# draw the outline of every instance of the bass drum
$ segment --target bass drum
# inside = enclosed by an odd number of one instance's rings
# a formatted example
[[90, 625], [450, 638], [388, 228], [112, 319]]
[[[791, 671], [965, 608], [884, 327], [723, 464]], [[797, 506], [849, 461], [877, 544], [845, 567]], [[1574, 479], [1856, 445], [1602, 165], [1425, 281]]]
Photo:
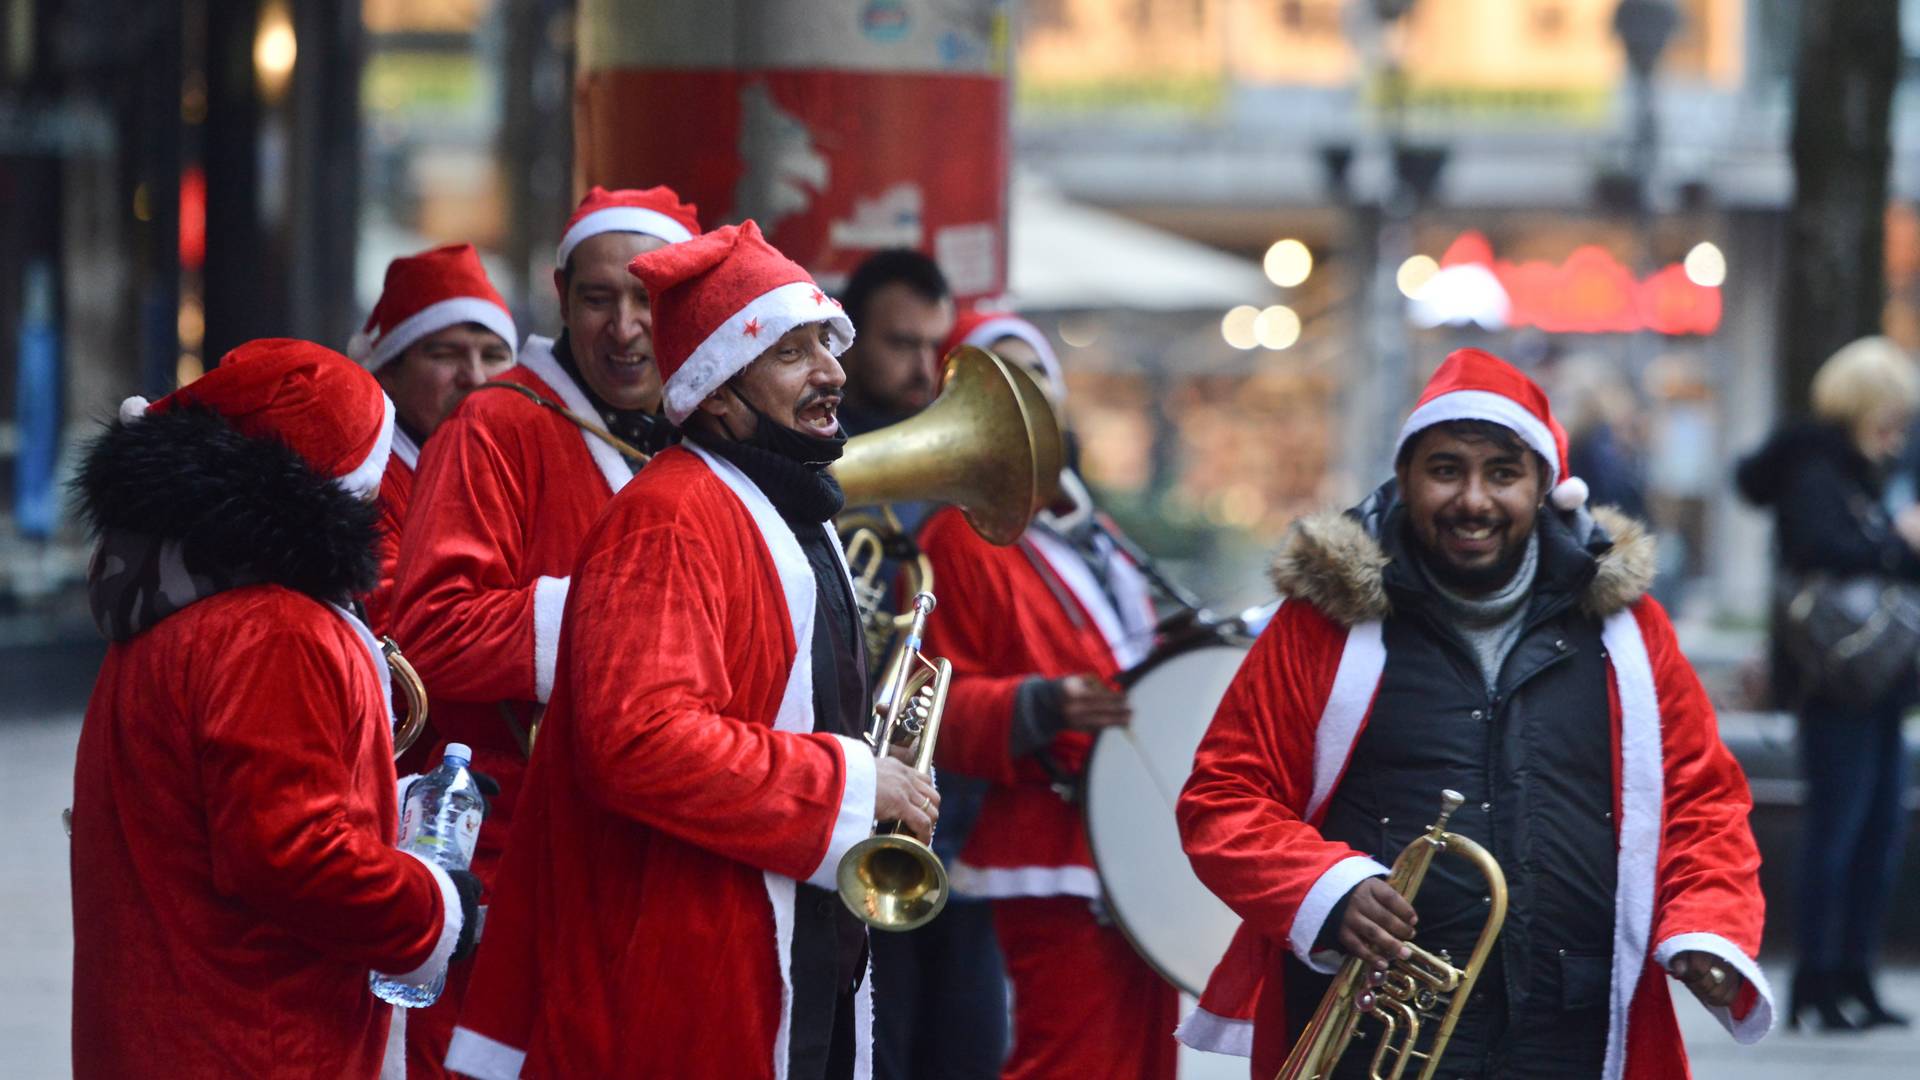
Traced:
[[1130, 727], [1104, 730], [1097, 740], [1084, 774], [1085, 817], [1094, 860], [1113, 919], [1138, 952], [1165, 978], [1188, 994], [1199, 995], [1241, 920], [1200, 882], [1190, 867], [1178, 835], [1174, 807], [1190, 771], [1195, 752], [1248, 649], [1244, 645], [1210, 644], [1148, 662], [1131, 682], [1127, 697], [1134, 713]]

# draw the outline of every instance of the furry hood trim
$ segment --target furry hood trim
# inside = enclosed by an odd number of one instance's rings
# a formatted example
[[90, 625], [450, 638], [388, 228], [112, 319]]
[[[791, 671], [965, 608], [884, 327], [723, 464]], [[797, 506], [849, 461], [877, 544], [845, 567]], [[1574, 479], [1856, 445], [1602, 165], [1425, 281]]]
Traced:
[[369, 590], [377, 580], [378, 504], [358, 498], [312, 468], [284, 441], [242, 435], [216, 413], [203, 407], [183, 407], [129, 421], [114, 421], [85, 450], [73, 487], [79, 510], [95, 534], [139, 534], [177, 543], [189, 570], [216, 570], [224, 575], [277, 584], [324, 601], [342, 603]]
[[[1328, 511], [1302, 517], [1291, 526], [1270, 569], [1272, 580], [1281, 596], [1305, 601], [1345, 628], [1392, 614], [1384, 576], [1390, 557], [1364, 521], [1347, 512]], [[1612, 541], [1596, 558], [1597, 570], [1581, 596], [1581, 609], [1601, 619], [1624, 609], [1641, 598], [1651, 586], [1657, 568], [1655, 538], [1642, 523], [1611, 507], [1594, 507], [1593, 521]]]

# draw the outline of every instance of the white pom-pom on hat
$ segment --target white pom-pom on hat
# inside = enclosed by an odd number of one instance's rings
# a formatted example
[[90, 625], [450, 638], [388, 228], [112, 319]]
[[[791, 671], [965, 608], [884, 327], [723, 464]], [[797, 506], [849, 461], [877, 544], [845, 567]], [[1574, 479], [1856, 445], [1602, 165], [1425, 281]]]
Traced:
[[1552, 490], [1550, 497], [1552, 504], [1558, 509], [1564, 512], [1571, 512], [1585, 505], [1589, 497], [1589, 488], [1585, 481], [1577, 477], [1570, 477], [1555, 486]]
[[143, 396], [135, 395], [124, 399], [118, 408], [118, 417], [122, 423], [130, 423], [145, 416], [151, 403]]

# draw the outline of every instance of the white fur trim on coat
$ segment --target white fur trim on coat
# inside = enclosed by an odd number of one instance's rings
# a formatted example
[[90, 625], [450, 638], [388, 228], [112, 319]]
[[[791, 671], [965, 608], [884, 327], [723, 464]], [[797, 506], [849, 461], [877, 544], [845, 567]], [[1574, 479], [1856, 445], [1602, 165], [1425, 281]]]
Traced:
[[[589, 399], [552, 355], [552, 339], [530, 334], [519, 354], [518, 363], [545, 384], [559, 399], [559, 403], [576, 416], [597, 423], [597, 415]], [[617, 494], [633, 476], [633, 468], [619, 452], [600, 438], [581, 428], [577, 431], [612, 493]]]
[[533, 612], [535, 685], [536, 700], [543, 704], [549, 700], [555, 685], [559, 640], [563, 614], [571, 579], [542, 576], [535, 583]]
[[690, 239], [692, 234], [683, 224], [667, 214], [644, 207], [611, 206], [587, 214], [566, 231], [557, 247], [555, 261], [556, 268], [565, 268], [571, 253], [578, 245], [593, 236], [610, 232], [630, 232], [656, 237], [669, 243], [676, 243]]
[[525, 1052], [488, 1037], [464, 1026], [458, 1026], [454, 1030], [444, 1063], [448, 1070], [480, 1080], [518, 1080], [526, 1056]]
[[405, 851], [407, 855], [417, 860], [431, 872], [443, 900], [443, 916], [439, 934], [433, 949], [425, 960], [413, 970], [403, 973], [382, 973], [385, 977], [408, 985], [421, 986], [431, 982], [445, 971], [460, 936], [464, 921], [464, 914], [458, 890], [449, 874], [435, 863], [411, 851]]
[[950, 884], [954, 894], [968, 897], [1001, 899], [1023, 897], [1073, 896], [1094, 899], [1103, 895], [1097, 872], [1092, 867], [1073, 865], [1056, 866], [978, 867], [957, 860], [950, 870]]
[[1620, 809], [1609, 1037], [1603, 1075], [1607, 1080], [1619, 1080], [1625, 1073], [1629, 1012], [1648, 958], [1662, 826], [1665, 776], [1660, 713], [1651, 663], [1637, 618], [1629, 608], [1608, 617], [1602, 626], [1602, 641], [1611, 666], [1620, 703]]
[[1123, 613], [1098, 582], [1084, 559], [1063, 540], [1042, 530], [1030, 530], [1022, 537], [1038, 552], [1100, 630], [1119, 669], [1129, 669], [1144, 661], [1152, 649], [1154, 622], [1151, 600], [1143, 576], [1115, 549], [1107, 553], [1115, 594], [1133, 610]]
[[421, 448], [407, 433], [396, 425], [392, 447], [392, 456], [404, 464], [408, 469], [417, 471]]
[[517, 331], [510, 312], [490, 301], [477, 297], [454, 297], [431, 304], [402, 320], [390, 329], [356, 333], [349, 342], [348, 355], [370, 371], [377, 371], [395, 359], [409, 347], [424, 338], [449, 328], [470, 323], [478, 324], [501, 338], [512, 352], [517, 338]]
[[356, 497], [370, 499], [377, 494], [390, 458], [396, 423], [394, 403], [382, 392], [383, 416], [381, 430], [370, 452], [353, 470], [335, 480], [340, 487]]
[[1254, 1034], [1254, 1021], [1222, 1017], [1197, 1006], [1178, 1025], [1174, 1036], [1181, 1043], [1198, 1051], [1251, 1058]]
[[842, 857], [857, 844], [873, 834], [877, 794], [877, 759], [868, 746], [861, 741], [836, 735], [835, 739], [843, 754], [845, 779], [839, 812], [824, 857], [807, 880], [810, 885], [829, 890], [837, 889], [837, 873]]
[[1288, 943], [1296, 958], [1317, 972], [1328, 975], [1337, 972], [1341, 956], [1334, 950], [1314, 951], [1315, 945], [1333, 908], [1361, 881], [1371, 877], [1390, 875], [1390, 869], [1370, 857], [1357, 855], [1344, 858], [1330, 866], [1315, 882], [1298, 908], [1288, 935]]
[[1738, 1043], [1745, 1045], [1757, 1042], [1771, 1031], [1774, 1018], [1773, 991], [1764, 973], [1755, 961], [1722, 935], [1709, 932], [1691, 932], [1672, 936], [1659, 943], [1653, 956], [1664, 970], [1680, 952], [1697, 951], [1712, 955], [1733, 967], [1755, 989], [1757, 997], [1747, 1016], [1739, 1021], [1732, 1017], [1730, 1007], [1711, 1007], [1708, 1011], [1720, 1021]]
[[666, 416], [677, 425], [682, 424], [701, 402], [778, 341], [780, 337], [799, 326], [824, 322], [830, 327], [829, 349], [836, 358], [844, 353], [854, 338], [854, 328], [838, 304], [810, 280], [785, 284], [761, 294], [708, 334], [666, 381], [664, 389]]
[[1549, 474], [1548, 489], [1558, 483], [1560, 456], [1558, 444], [1547, 424], [1513, 399], [1489, 391], [1457, 390], [1439, 396], [1416, 409], [1403, 424], [1395, 444], [1396, 457], [1409, 440], [1425, 429], [1443, 423], [1462, 420], [1480, 420], [1499, 424], [1518, 434], [1525, 443], [1545, 460]]
[[1385, 657], [1382, 622], [1375, 620], [1353, 626], [1348, 632], [1331, 691], [1316, 730], [1312, 793], [1306, 807], [1305, 819], [1315, 824], [1344, 771], [1369, 712], [1384, 669]]

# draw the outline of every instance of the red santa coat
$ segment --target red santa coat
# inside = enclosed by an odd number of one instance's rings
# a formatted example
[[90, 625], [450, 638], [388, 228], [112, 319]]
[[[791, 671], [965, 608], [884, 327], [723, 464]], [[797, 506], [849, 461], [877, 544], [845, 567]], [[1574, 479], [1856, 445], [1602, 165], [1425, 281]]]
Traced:
[[[1195, 1048], [1253, 1056], [1256, 1076], [1278, 1070], [1287, 1052], [1280, 948], [1324, 974], [1337, 970], [1338, 955], [1311, 951], [1331, 910], [1358, 881], [1388, 870], [1371, 856], [1320, 836], [1317, 826], [1364, 729], [1385, 664], [1379, 593], [1367, 580], [1378, 575], [1378, 548], [1351, 519], [1330, 514], [1303, 522], [1282, 558], [1281, 591], [1315, 598], [1285, 602], [1257, 642], [1214, 717], [1178, 807], [1183, 842], [1198, 876], [1246, 920], [1179, 1036]], [[1604, 617], [1602, 637], [1611, 677], [1609, 700], [1617, 752], [1615, 818], [1619, 846], [1609, 1040], [1603, 1076], [1610, 1080], [1685, 1076], [1684, 1050], [1662, 970], [1675, 954], [1692, 949], [1710, 953], [1741, 973], [1748, 985], [1733, 1008], [1712, 1010], [1740, 1043], [1758, 1041], [1773, 1023], [1772, 991], [1756, 962], [1765, 907], [1757, 881], [1759, 857], [1746, 819], [1752, 805], [1743, 773], [1719, 739], [1715, 714], [1658, 603], [1646, 596], [1631, 559], [1650, 559], [1650, 543], [1637, 527], [1616, 517], [1606, 523], [1617, 540], [1586, 596], [1587, 607]], [[1300, 565], [1317, 561], [1338, 565], [1307, 586]]]
[[[832, 889], [840, 857], [873, 829], [876, 771], [871, 751], [856, 740], [814, 732], [811, 648], [816, 592], [807, 557], [767, 498], [732, 465], [691, 446], [662, 452], [610, 506], [585, 543], [561, 633], [562, 666], [490, 913], [488, 933], [448, 1059], [448, 1068], [478, 1077], [785, 1077], [789, 1039], [791, 951], [797, 881]], [[855, 1020], [858, 1077], [869, 1075], [870, 981], [862, 981]]]
[[[472, 747], [474, 765], [502, 786], [476, 849], [475, 869], [487, 882], [510, 825], [524, 768], [524, 755], [500, 711], [500, 702], [512, 703], [523, 728], [532, 720], [529, 704], [547, 702], [553, 685], [561, 616], [576, 555], [596, 516], [633, 473], [617, 452], [555, 412], [511, 391], [481, 390], [470, 394], [437, 430], [422, 454], [399, 554], [392, 611], [393, 634], [429, 691], [431, 723], [440, 737]], [[517, 365], [500, 375], [588, 419], [594, 416], [591, 403], [553, 358], [550, 340], [533, 335], [522, 348]]]
[[[1107, 680], [1143, 658], [1150, 649], [1153, 614], [1145, 583], [1136, 569], [1116, 552], [1111, 569], [1126, 611], [1116, 610], [1080, 557], [1062, 541], [1035, 528], [1012, 546], [995, 547], [980, 539], [957, 510], [947, 508], [929, 517], [918, 540], [933, 567], [935, 591], [944, 601], [927, 623], [925, 652], [950, 659], [955, 671], [937, 750], [940, 765], [992, 782], [977, 824], [950, 876], [956, 893], [992, 898], [1067, 895], [1095, 898], [1101, 893], [1079, 809], [1058, 797], [1046, 772], [1030, 758], [1013, 759], [1009, 747], [1017, 689], [1029, 677], [1055, 678], [1088, 672]], [[1055, 762], [1070, 774], [1078, 774], [1093, 743], [1085, 732], [1061, 732], [1050, 747]]]
[[390, 635], [392, 630], [392, 595], [399, 556], [401, 531], [410, 504], [421, 451], [419, 445], [397, 426], [393, 434], [392, 454], [382, 478], [378, 496], [380, 536], [376, 550], [379, 563], [379, 581], [374, 590], [363, 598], [368, 624], [376, 636]]
[[372, 637], [354, 616], [278, 586], [259, 584], [202, 599], [109, 651], [86, 713], [76, 761], [72, 845], [75, 942], [73, 1047], [75, 1076], [378, 1076], [391, 1010], [368, 992], [370, 968], [423, 979], [445, 966], [463, 921], [458, 896], [446, 873], [392, 847], [396, 826], [386, 674]]

